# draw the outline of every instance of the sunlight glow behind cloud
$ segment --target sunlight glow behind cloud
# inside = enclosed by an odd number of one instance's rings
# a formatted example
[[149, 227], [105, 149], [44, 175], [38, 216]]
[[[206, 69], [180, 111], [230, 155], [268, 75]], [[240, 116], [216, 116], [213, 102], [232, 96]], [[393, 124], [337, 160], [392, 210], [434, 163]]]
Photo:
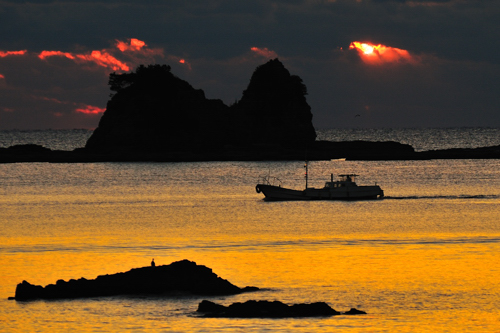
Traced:
[[384, 63], [405, 62], [415, 62], [418, 60], [413, 56], [406, 50], [401, 49], [383, 45], [381, 44], [376, 45], [374, 44], [355, 41], [350, 44], [349, 49], [353, 49], [357, 50], [362, 60], [366, 63], [370, 64], [379, 65]]

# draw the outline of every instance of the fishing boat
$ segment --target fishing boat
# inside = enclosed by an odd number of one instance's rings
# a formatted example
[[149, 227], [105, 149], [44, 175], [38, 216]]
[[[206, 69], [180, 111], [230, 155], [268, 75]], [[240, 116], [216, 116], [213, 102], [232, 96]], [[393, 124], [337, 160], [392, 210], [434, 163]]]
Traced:
[[354, 180], [359, 176], [355, 174], [340, 174], [338, 180], [334, 180], [333, 174], [331, 174], [331, 179], [325, 183], [324, 188], [318, 188], [308, 187], [308, 168], [307, 161], [305, 166], [306, 170], [305, 174], [306, 186], [304, 190], [289, 189], [282, 186], [281, 180], [275, 177], [267, 176], [262, 177], [262, 179], [256, 186], [257, 193], [263, 193], [265, 197], [264, 199], [268, 201], [299, 200], [355, 200], [378, 199], [383, 198], [384, 194], [383, 190], [378, 185], [364, 186], [358, 186]]

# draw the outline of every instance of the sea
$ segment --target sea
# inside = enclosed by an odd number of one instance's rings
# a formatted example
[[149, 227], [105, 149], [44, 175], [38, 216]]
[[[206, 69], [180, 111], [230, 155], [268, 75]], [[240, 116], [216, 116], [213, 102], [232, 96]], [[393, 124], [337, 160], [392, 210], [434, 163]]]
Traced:
[[[382, 200], [353, 201], [267, 202], [254, 190], [260, 176], [271, 174], [281, 179], [286, 187], [304, 188], [304, 161], [160, 163], [0, 163], [0, 332], [412, 332], [500, 332], [500, 160], [348, 161], [341, 159], [309, 162], [309, 186], [321, 187], [331, 174], [357, 173], [359, 185], [379, 184], [386, 194]], [[37, 285], [52, 284], [61, 279], [93, 278], [149, 265], [153, 257], [158, 266], [187, 259], [210, 268], [219, 276], [238, 286], [257, 286], [263, 290], [233, 296], [201, 297], [192, 295], [99, 297], [84, 299], [22, 302], [7, 299], [15, 294], [16, 285], [24, 280]], [[500, 128], [437, 128], [433, 129], [339, 129], [317, 130], [319, 140], [349, 140], [394, 141], [411, 144], [417, 151], [453, 148], [470, 148], [500, 144]], [[277, 300], [287, 304], [325, 302], [341, 313], [355, 307], [367, 315], [282, 319], [247, 319], [202, 318], [195, 310], [203, 299], [225, 305], [250, 300]], [[25, 131], [0, 131], [0, 147], [33, 142], [52, 149], [70, 150], [83, 146], [92, 132], [87, 130], [59, 130]]]

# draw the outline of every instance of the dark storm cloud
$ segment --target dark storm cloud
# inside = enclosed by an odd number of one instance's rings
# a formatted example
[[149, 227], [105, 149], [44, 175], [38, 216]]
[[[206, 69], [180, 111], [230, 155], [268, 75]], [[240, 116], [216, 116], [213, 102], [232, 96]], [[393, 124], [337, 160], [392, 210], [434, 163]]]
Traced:
[[[187, 0], [101, 1], [34, 1], [0, 1], [0, 52], [27, 50], [25, 55], [0, 57], [0, 128], [96, 127], [100, 115], [75, 112], [87, 106], [104, 109], [108, 96], [107, 77], [113, 70], [109, 61], [116, 59], [132, 69], [140, 63], [162, 62], [171, 65], [175, 74], [205, 91], [209, 98], [221, 98], [228, 104], [241, 97], [255, 67], [277, 55], [292, 73], [301, 76], [309, 91], [308, 102], [312, 105], [315, 127], [353, 126], [500, 126], [499, 76], [500, 4], [496, 1], [441, 0], [425, 1], [374, 0], [370, 1], [343, 0], [331, 1], [309, 0], [281, 1]], [[348, 48], [352, 41], [370, 42], [404, 50], [419, 61], [370, 64], [363, 62], [357, 52]], [[139, 52], [119, 52], [116, 41], [129, 41], [133, 37], [148, 44]], [[42, 51], [60, 52], [61, 56], [55, 56], [44, 59], [38, 57]], [[108, 57], [107, 63], [100, 63], [91, 56], [93, 51]], [[72, 59], [62, 54], [69, 54], [78, 58]]]

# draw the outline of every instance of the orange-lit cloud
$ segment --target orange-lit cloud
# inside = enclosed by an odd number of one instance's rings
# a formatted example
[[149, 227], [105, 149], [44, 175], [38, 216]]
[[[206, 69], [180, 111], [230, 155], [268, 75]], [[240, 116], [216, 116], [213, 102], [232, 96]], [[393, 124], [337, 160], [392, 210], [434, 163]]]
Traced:
[[74, 57], [71, 53], [59, 51], [42, 51], [37, 57], [43, 60], [48, 57], [56, 56], [65, 57], [69, 59], [75, 59], [75, 55]]
[[126, 64], [117, 59], [109, 53], [105, 51], [101, 52], [102, 51], [92, 51], [90, 55], [77, 55], [77, 58], [80, 59], [94, 62], [100, 66], [112, 69], [113, 70], [118, 70], [129, 71], [130, 67]]
[[68, 102], [64, 102], [59, 100], [55, 98], [41, 97], [33, 96], [33, 98], [37, 99], [41, 99], [41, 100], [53, 102], [59, 104], [68, 104]]
[[5, 79], [5, 76], [2, 74], [0, 74], [0, 79]]
[[[132, 38], [125, 42], [116, 39], [116, 48], [121, 51], [123, 55], [124, 55], [128, 58], [129, 62], [136, 65], [145, 63], [146, 62], [156, 62], [155, 58], [158, 56], [163, 58], [164, 54], [164, 50], [161, 48], [149, 48], [145, 42], [135, 38]], [[109, 50], [110, 53], [114, 50]]]
[[267, 48], [264, 48], [252, 47], [251, 50], [252, 51], [256, 53], [258, 55], [268, 58], [276, 58], [279, 56], [275, 53], [277, 52], [272, 51]]
[[191, 64], [186, 60], [183, 58], [179, 58], [175, 56], [170, 56], [169, 58], [173, 59], [175, 62], [175, 59], [178, 59], [177, 62], [187, 67], [188, 70], [192, 70]]
[[[40, 96], [32, 96], [32, 98], [39, 100], [41, 100], [58, 104], [69, 105], [74, 105], [76, 108], [73, 110], [77, 113], [80, 113], [88, 115], [96, 115], [104, 113], [105, 109], [100, 107], [81, 103], [77, 103], [69, 101], [62, 101], [56, 98]], [[55, 116], [62, 116], [62, 114], [56, 115], [58, 114], [54, 113]]]
[[138, 39], [133, 38], [132, 37], [128, 43], [122, 41], [116, 40], [117, 44], [116, 45], [119, 50], [123, 52], [128, 51], [138, 51], [142, 49], [143, 47], [147, 46], [145, 42]]
[[416, 62], [417, 60], [414, 56], [410, 55], [410, 54], [407, 50], [386, 46], [379, 44], [377, 45], [369, 43], [364, 43], [355, 41], [350, 44], [349, 49], [353, 49], [357, 50], [361, 58], [365, 63], [379, 65], [377, 64], [400, 62]]
[[75, 112], [90, 115], [94, 115], [104, 113], [105, 109], [106, 108], [101, 108], [96, 106], [88, 105], [84, 105], [80, 107], [76, 109], [75, 108]]
[[[116, 39], [116, 47], [100, 50], [94, 50], [89, 53], [74, 53], [59, 51], [42, 51], [38, 56], [41, 60], [45, 60], [50, 57], [64, 57], [73, 60], [78, 63], [87, 62], [92, 62], [102, 67], [115, 71], [129, 71], [133, 65], [143, 63], [147, 61], [154, 62], [154, 57], [159, 56], [163, 57], [163, 49], [149, 49], [144, 41], [133, 38], [125, 42]], [[118, 59], [117, 56], [127, 59], [127, 62]]]
[[109, 53], [104, 50], [102, 51], [93, 51], [89, 54], [73, 54], [68, 52], [56, 51], [43, 51], [37, 56], [41, 59], [44, 60], [49, 57], [53, 57], [56, 56], [61, 57], [65, 57], [72, 60], [78, 61], [93, 62], [100, 66], [114, 70], [118, 70], [129, 71], [130, 67], [123, 62], [117, 59]]
[[18, 55], [23, 55], [28, 51], [26, 50], [21, 50], [19, 51], [0, 51], [0, 57], [2, 58], [7, 56]]

